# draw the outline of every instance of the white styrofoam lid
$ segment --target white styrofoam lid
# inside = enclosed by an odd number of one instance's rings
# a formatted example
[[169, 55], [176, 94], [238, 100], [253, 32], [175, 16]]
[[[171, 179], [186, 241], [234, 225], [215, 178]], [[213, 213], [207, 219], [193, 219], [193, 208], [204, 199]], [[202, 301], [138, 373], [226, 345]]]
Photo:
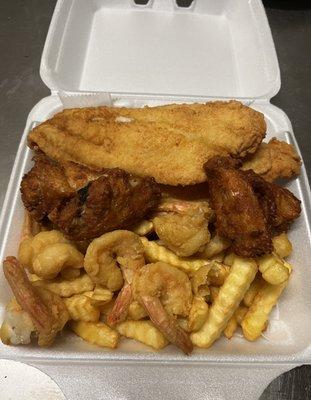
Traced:
[[275, 49], [266, 16], [260, 0], [194, 0], [189, 8], [178, 7], [175, 0], [150, 0], [146, 6], [135, 4], [134, 0], [58, 0], [43, 53], [40, 72], [43, 80], [53, 91], [102, 91], [114, 93], [132, 93], [166, 95], [224, 97], [237, 98], [270, 98], [278, 92], [280, 85], [280, 74]]

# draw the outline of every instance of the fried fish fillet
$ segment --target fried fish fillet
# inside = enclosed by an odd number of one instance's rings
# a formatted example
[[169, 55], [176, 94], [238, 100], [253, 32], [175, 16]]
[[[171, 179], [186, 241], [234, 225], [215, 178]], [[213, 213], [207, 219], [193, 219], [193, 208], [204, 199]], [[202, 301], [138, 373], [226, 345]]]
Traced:
[[242, 168], [244, 170], [249, 170], [251, 169], [266, 180], [272, 182], [279, 178], [286, 178], [288, 179], [297, 176], [300, 172], [301, 160], [294, 147], [286, 142], [280, 141], [274, 138], [267, 143], [262, 143], [254, 155], [248, 160], [243, 163]]
[[266, 132], [266, 125], [262, 114], [236, 101], [228, 102], [212, 102], [205, 104], [177, 104], [155, 107], [129, 108], [97, 107], [65, 110], [34, 129], [29, 135], [29, 143], [31, 147], [38, 148], [52, 158], [61, 162], [72, 161], [97, 170], [117, 167], [140, 176], [153, 176], [158, 183], [173, 185], [188, 185], [206, 181], [203, 164], [212, 157], [229, 155], [240, 158], [256, 151]]

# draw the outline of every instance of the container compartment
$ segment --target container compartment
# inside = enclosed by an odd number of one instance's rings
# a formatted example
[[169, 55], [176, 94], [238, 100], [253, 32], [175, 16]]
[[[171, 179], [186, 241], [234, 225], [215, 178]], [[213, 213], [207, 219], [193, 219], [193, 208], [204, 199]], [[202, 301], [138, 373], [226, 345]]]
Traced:
[[[311, 259], [310, 230], [310, 196], [305, 169], [299, 178], [288, 183], [287, 187], [302, 200], [302, 214], [292, 227], [289, 234], [294, 246], [293, 257], [289, 260], [293, 265], [293, 271], [289, 285], [272, 315], [268, 329], [259, 341], [251, 343], [237, 335], [229, 341], [222, 337], [208, 350], [196, 349], [190, 358], [192, 362], [200, 361], [217, 362], [263, 362], [302, 361], [310, 356], [310, 348], [311, 330], [310, 319], [306, 318], [311, 306], [311, 275], [306, 267]], [[148, 348], [133, 341], [123, 340], [121, 346], [114, 351], [97, 348], [70, 334], [59, 337], [54, 346], [49, 349], [42, 349], [32, 346], [9, 347], [0, 344], [0, 353], [2, 357], [6, 357], [22, 359], [75, 360], [119, 360], [182, 361], [186, 362], [189, 358], [184, 356], [181, 352], [172, 346], [167, 347], [159, 353], [153, 352]], [[56, 112], [62, 110], [62, 103], [57, 96], [51, 96], [38, 103], [30, 113], [14, 167], [0, 223], [0, 258], [2, 259], [7, 255], [16, 255], [23, 219], [23, 206], [20, 198], [19, 187], [22, 176], [31, 166], [31, 152], [26, 146], [26, 138], [30, 128], [35, 122], [44, 121]], [[290, 122], [282, 111], [269, 103], [252, 104], [255, 109], [264, 113], [266, 118], [268, 129], [266, 140], [274, 136], [278, 138], [295, 144]], [[171, 103], [175, 99], [167, 98], [163, 100], [155, 99], [147, 101], [142, 99], [124, 99], [114, 98], [114, 105], [138, 106]], [[0, 318], [3, 318], [4, 308], [11, 295], [8, 286], [1, 272], [0, 285]]]
[[42, 59], [41, 74], [43, 80], [52, 90], [75, 91], [103, 91], [115, 93], [129, 93], [183, 95], [236, 98], [269, 98], [279, 90], [280, 83], [279, 70], [269, 27], [260, 0], [242, 0], [233, 2], [229, 0], [194, 0], [190, 8], [181, 8], [172, 0], [150, 0], [146, 6], [136, 5], [133, 0], [68, 0], [59, 2], [54, 16]]

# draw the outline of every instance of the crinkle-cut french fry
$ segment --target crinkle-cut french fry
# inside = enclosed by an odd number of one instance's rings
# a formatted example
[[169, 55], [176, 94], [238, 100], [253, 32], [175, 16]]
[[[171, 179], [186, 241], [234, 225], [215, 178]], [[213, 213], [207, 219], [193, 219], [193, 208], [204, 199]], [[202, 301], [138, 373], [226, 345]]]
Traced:
[[223, 263], [223, 262], [225, 258], [225, 251], [223, 251], [214, 256], [209, 259], [210, 262], [214, 262], [214, 261], [216, 262]]
[[180, 269], [186, 272], [193, 272], [199, 269], [203, 266], [207, 264], [206, 260], [199, 258], [187, 257], [189, 258], [183, 258], [178, 256], [170, 250], [166, 249], [165, 247], [158, 244], [152, 241], [150, 241], [146, 238], [142, 237], [141, 240], [143, 244], [144, 248], [145, 255], [148, 261], [152, 263], [160, 261], [167, 263]]
[[240, 305], [236, 311], [235, 314], [238, 325], [239, 324], [240, 326], [245, 316], [248, 311], [248, 307], [241, 305]]
[[153, 231], [154, 225], [153, 227], [153, 222], [148, 220], [142, 220], [139, 224], [134, 226], [132, 230], [135, 233], [140, 236], [144, 236], [147, 235]]
[[131, 320], [140, 320], [148, 316], [148, 315], [145, 309], [144, 308], [138, 301], [134, 300], [129, 306], [128, 317]]
[[195, 296], [193, 299], [192, 305], [189, 313], [188, 322], [188, 328], [189, 332], [191, 332], [198, 331], [202, 326], [206, 320], [207, 319], [208, 311], [209, 308], [208, 305], [202, 297]]
[[229, 320], [223, 332], [224, 336], [228, 339], [231, 339], [233, 336], [238, 326], [237, 320], [235, 314], [233, 314], [233, 315]]
[[230, 270], [230, 267], [224, 264], [214, 261], [216, 262], [211, 262], [211, 266], [210, 270], [208, 274], [208, 280], [212, 286], [221, 286], [224, 284], [225, 280], [229, 274]]
[[103, 314], [103, 316], [107, 316], [112, 310], [113, 309], [116, 298], [115, 296], [111, 301], [104, 304], [100, 306], [99, 307], [101, 314]]
[[287, 285], [288, 281], [286, 281], [279, 285], [272, 285], [266, 282], [264, 284], [256, 296], [253, 302], [243, 320], [241, 324], [243, 332], [245, 338], [251, 341], [258, 339], [266, 327], [267, 322], [270, 314], [273, 308], [277, 302], [280, 296]]
[[225, 257], [223, 262], [225, 265], [232, 266], [233, 263], [235, 259], [236, 255], [234, 253], [230, 252], [231, 253], [228, 253]]
[[100, 310], [92, 304], [90, 298], [82, 294], [78, 294], [64, 299], [67, 309], [69, 313], [70, 319], [77, 321], [96, 322], [99, 320], [100, 314]]
[[229, 240], [221, 237], [217, 235], [213, 236], [204, 249], [200, 254], [204, 258], [210, 259], [223, 251], [228, 248], [231, 244]]
[[211, 286], [209, 287], [210, 291], [210, 299], [212, 303], [215, 302], [216, 299], [219, 293], [220, 287], [216, 286]]
[[194, 345], [206, 348], [210, 347], [215, 340], [219, 337], [231, 317], [239, 305], [246, 291], [249, 287], [254, 278], [257, 271], [257, 265], [254, 260], [237, 257], [236, 258], [230, 270], [230, 272], [224, 284], [220, 289], [216, 299], [210, 308], [206, 322], [204, 324], [199, 331], [191, 334], [191, 339]]
[[118, 344], [118, 340], [119, 336], [117, 332], [105, 324], [101, 322], [72, 321], [70, 324], [70, 328], [79, 336], [86, 341], [92, 344], [102, 347], [116, 348]]
[[274, 250], [277, 255], [282, 258], [286, 258], [287, 257], [291, 254], [292, 250], [292, 245], [288, 238], [286, 233], [284, 232], [279, 235], [272, 238], [272, 239]]
[[81, 271], [80, 269], [72, 268], [64, 268], [60, 273], [61, 277], [65, 279], [74, 279], [80, 276]]
[[113, 292], [99, 285], [96, 285], [93, 291], [89, 291], [82, 294], [90, 298], [92, 304], [97, 307], [102, 306], [107, 303], [111, 301], [113, 297]]
[[210, 295], [210, 291], [209, 287], [208, 274], [210, 270], [211, 266], [211, 264], [207, 264], [202, 267], [198, 270], [191, 274], [191, 275], [190, 279], [193, 293], [204, 298], [206, 298]]
[[272, 254], [268, 254], [261, 257], [257, 260], [259, 268], [259, 270], [262, 274], [264, 280], [273, 285], [277, 285], [287, 281], [291, 272], [291, 268], [289, 264], [282, 261], [277, 255]]
[[249, 288], [246, 292], [243, 299], [243, 302], [246, 307], [250, 307], [254, 299], [261, 288], [265, 282], [261, 275], [258, 272], [255, 278], [251, 284]]
[[240, 326], [241, 324], [241, 323], [248, 310], [248, 308], [242, 305], [243, 306], [240, 305], [233, 315], [229, 320], [226, 327], [223, 332], [224, 336], [228, 339], [232, 338], [239, 324]]
[[161, 332], [149, 321], [144, 320], [142, 321], [137, 321], [127, 320], [117, 325], [116, 329], [118, 333], [124, 336], [138, 341], [144, 344], [152, 347], [157, 350], [159, 350], [166, 346], [169, 342]]
[[61, 297], [68, 297], [72, 296], [76, 294], [83, 293], [89, 291], [93, 289], [95, 285], [86, 273], [77, 278], [72, 280], [67, 280], [60, 278], [55, 280], [49, 281], [40, 280], [32, 283], [36, 286], [43, 287], [60, 296]]

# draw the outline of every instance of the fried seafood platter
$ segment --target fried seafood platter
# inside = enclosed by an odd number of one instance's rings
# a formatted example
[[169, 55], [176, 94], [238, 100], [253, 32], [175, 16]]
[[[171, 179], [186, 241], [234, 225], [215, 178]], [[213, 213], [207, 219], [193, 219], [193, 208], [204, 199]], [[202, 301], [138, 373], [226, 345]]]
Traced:
[[87, 342], [101, 347], [116, 348], [123, 337], [140, 342], [157, 351], [172, 343], [189, 355], [195, 347], [208, 348], [223, 335], [229, 341], [240, 328], [246, 340], [256, 341], [268, 327], [270, 314], [289, 282], [294, 267], [286, 260], [294, 248], [286, 234], [301, 212], [300, 201], [287, 189], [277, 183], [279, 179], [291, 179], [299, 175], [301, 161], [293, 146], [274, 138], [265, 143], [266, 125], [264, 115], [236, 101], [137, 108], [96, 107], [64, 110], [33, 129], [28, 136], [28, 144], [33, 152], [33, 166], [23, 177], [20, 187], [21, 197], [25, 210], [24, 224], [17, 255], [8, 255], [3, 262], [4, 274], [13, 295], [7, 306], [0, 333], [2, 342], [8, 345], [26, 345], [34, 341], [40, 346], [51, 346], [60, 332], [68, 329]]

